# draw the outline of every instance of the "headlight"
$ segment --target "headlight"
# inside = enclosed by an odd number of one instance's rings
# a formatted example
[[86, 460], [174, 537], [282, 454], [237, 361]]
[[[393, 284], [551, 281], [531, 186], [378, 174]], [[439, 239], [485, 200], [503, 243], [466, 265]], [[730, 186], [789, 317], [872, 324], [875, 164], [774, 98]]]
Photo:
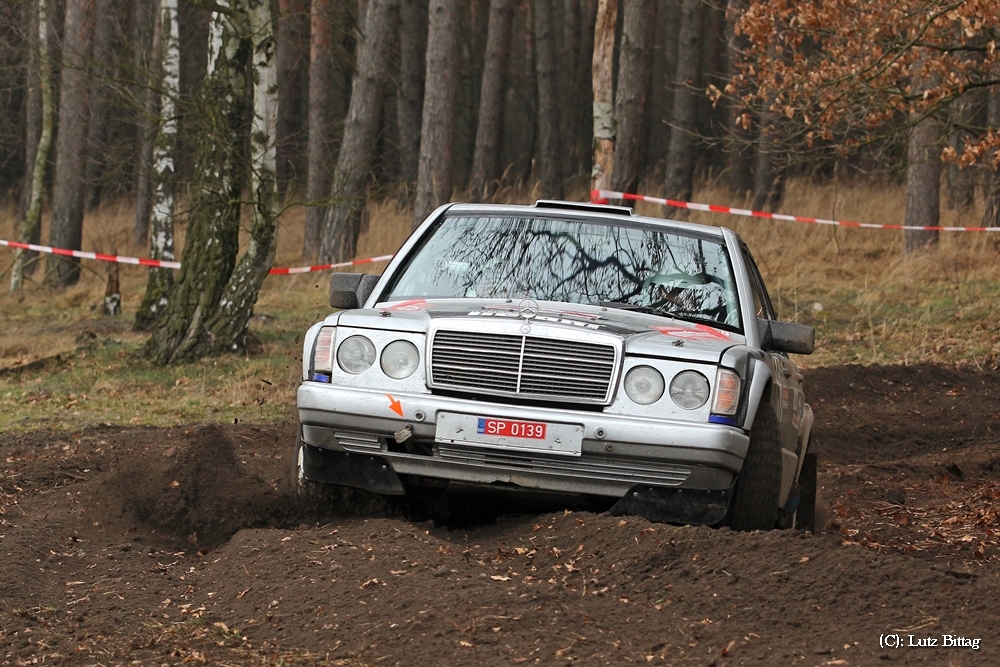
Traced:
[[683, 409], [690, 410], [699, 408], [707, 402], [710, 394], [709, 384], [706, 378], [696, 371], [684, 371], [679, 373], [672, 379], [669, 389], [670, 396], [674, 403]]
[[715, 414], [732, 416], [736, 414], [739, 405], [741, 381], [739, 375], [733, 370], [719, 368], [717, 372], [715, 396], [711, 412]]
[[374, 344], [364, 336], [356, 335], [348, 338], [341, 344], [337, 352], [337, 361], [341, 368], [348, 373], [355, 374], [361, 373], [371, 367], [375, 361], [376, 355]]
[[312, 380], [317, 381], [329, 382], [333, 364], [333, 346], [336, 329], [335, 327], [322, 327], [319, 332], [316, 338], [313, 351], [313, 360], [312, 367], [313, 373]]
[[625, 376], [624, 386], [627, 396], [634, 402], [641, 405], [648, 405], [654, 403], [662, 396], [665, 387], [663, 376], [654, 368], [647, 366], [638, 366], [631, 369]]
[[419, 361], [419, 354], [417, 348], [412, 344], [403, 340], [396, 340], [386, 346], [381, 355], [381, 368], [386, 375], [394, 379], [403, 379], [408, 377], [416, 371]]

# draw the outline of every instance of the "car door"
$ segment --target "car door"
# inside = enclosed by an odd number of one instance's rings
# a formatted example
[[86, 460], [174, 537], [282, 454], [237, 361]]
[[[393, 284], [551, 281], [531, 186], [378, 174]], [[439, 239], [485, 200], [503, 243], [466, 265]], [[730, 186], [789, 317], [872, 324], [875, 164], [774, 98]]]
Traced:
[[[786, 452], [785, 456], [797, 463], [798, 434], [804, 410], [804, 397], [798, 368], [785, 353], [769, 352], [767, 356], [773, 380], [771, 404], [779, 421], [782, 447]], [[757, 317], [774, 321], [777, 317], [760, 273], [748, 249], [743, 245], [742, 252], [750, 280]]]

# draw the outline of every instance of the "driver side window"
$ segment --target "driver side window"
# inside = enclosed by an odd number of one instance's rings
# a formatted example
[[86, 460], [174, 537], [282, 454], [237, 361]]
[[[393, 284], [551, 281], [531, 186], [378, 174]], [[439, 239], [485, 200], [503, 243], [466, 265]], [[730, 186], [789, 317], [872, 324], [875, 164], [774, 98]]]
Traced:
[[776, 315], [772, 305], [762, 278], [758, 269], [748, 249], [744, 245], [742, 249], [744, 261], [747, 267], [751, 284], [751, 288], [754, 304], [756, 317], [766, 319], [772, 320], [776, 319]]

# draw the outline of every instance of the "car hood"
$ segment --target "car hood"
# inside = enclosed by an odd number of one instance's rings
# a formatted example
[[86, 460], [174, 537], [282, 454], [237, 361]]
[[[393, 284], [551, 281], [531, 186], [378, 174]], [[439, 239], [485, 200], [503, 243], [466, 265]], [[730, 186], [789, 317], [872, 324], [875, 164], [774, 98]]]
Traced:
[[693, 360], [718, 363], [725, 350], [734, 345], [745, 344], [745, 337], [703, 324], [697, 324], [662, 316], [619, 309], [577, 304], [524, 300], [520, 301], [469, 299], [415, 299], [379, 304], [374, 308], [341, 311], [327, 318], [339, 326], [425, 333], [431, 320], [447, 318], [456, 320], [509, 318], [531, 320], [532, 326], [579, 329], [611, 334], [624, 340], [625, 354]]

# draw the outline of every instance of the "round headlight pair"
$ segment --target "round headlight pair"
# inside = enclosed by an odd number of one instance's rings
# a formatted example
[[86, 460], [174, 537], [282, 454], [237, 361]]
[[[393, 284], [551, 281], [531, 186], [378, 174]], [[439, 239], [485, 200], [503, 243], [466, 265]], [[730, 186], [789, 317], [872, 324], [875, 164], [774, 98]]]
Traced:
[[[634, 402], [641, 405], [648, 405], [656, 402], [662, 397], [665, 387], [664, 378], [660, 372], [649, 366], [635, 366], [626, 375], [624, 385], [627, 396]], [[677, 406], [687, 410], [697, 409], [708, 401], [710, 390], [708, 382], [701, 374], [694, 371], [682, 371], [671, 380], [669, 388], [670, 397]]]
[[[403, 379], [410, 376], [416, 371], [419, 361], [419, 354], [415, 346], [407, 341], [397, 340], [386, 346], [381, 354], [381, 368], [386, 375], [394, 379]], [[368, 369], [375, 363], [376, 351], [374, 344], [366, 336], [356, 335], [348, 338], [341, 344], [337, 352], [337, 360], [340, 367], [347, 373], [358, 374]]]

